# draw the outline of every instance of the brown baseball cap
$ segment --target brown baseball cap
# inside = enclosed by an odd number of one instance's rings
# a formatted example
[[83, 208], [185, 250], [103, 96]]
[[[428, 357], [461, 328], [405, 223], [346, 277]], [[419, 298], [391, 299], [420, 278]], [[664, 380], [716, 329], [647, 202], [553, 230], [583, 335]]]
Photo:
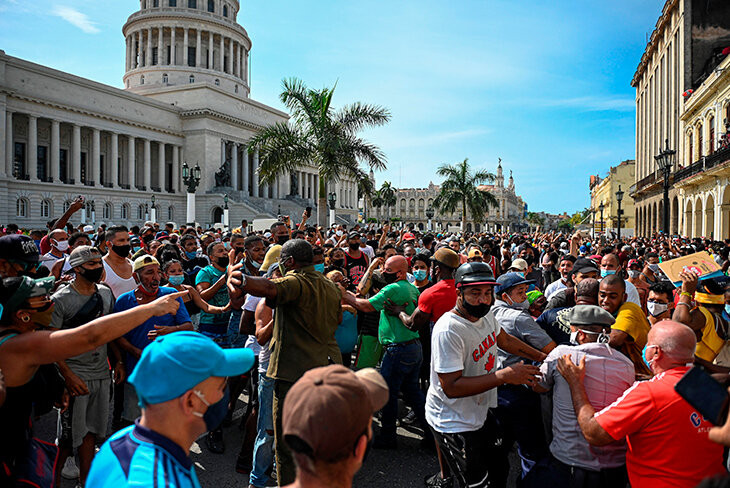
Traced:
[[372, 415], [386, 404], [389, 396], [387, 384], [381, 375], [373, 368], [367, 368], [354, 372], [344, 366], [336, 364], [307, 371], [292, 387], [286, 396], [283, 409], [283, 432], [285, 440], [292, 446], [304, 442], [311, 450], [311, 458], [328, 462], [339, 460], [344, 452], [351, 452], [357, 440], [366, 430]]
[[459, 267], [461, 263], [459, 257], [457, 253], [448, 247], [444, 247], [437, 250], [431, 258], [432, 261], [438, 262], [450, 268], [455, 269]]

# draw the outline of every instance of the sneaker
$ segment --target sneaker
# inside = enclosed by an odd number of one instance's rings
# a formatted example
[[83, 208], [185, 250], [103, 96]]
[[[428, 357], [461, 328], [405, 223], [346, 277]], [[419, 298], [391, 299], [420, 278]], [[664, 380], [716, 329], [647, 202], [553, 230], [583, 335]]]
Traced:
[[410, 410], [407, 415], [400, 420], [400, 424], [403, 425], [409, 425], [407, 426], [415, 425], [417, 422], [417, 418], [414, 410]]
[[427, 488], [448, 488], [452, 486], [452, 477], [442, 478], [440, 472], [438, 472], [433, 475], [425, 477], [424, 481]]
[[76, 465], [75, 460], [73, 456], [69, 456], [66, 460], [61, 473], [62, 477], [69, 480], [74, 480], [79, 478], [80, 474], [79, 468]]
[[216, 430], [208, 433], [206, 437], [206, 443], [209, 450], [213, 453], [218, 454], [222, 454], [224, 451], [224, 445], [222, 432], [220, 430]]

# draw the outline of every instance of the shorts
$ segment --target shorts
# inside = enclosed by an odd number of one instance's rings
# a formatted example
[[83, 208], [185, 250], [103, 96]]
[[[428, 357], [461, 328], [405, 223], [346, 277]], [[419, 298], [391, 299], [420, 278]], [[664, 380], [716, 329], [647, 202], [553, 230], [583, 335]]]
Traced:
[[357, 370], [370, 367], [376, 367], [379, 363], [383, 354], [383, 347], [379, 342], [378, 337], [368, 335], [360, 334], [357, 346], [357, 355], [355, 361], [355, 369]]
[[122, 419], [133, 422], [141, 416], [141, 409], [135, 388], [129, 383], [125, 381], [124, 384], [124, 406], [122, 415]]
[[91, 433], [100, 438], [106, 437], [109, 416], [111, 379], [90, 380], [85, 381], [90, 394], [73, 397], [66, 411], [58, 414], [57, 433], [59, 447], [78, 448], [87, 434]]

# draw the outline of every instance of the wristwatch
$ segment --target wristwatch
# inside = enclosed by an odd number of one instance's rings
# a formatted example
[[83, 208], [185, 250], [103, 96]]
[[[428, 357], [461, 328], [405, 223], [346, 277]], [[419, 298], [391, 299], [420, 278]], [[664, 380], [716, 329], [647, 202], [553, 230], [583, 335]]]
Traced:
[[241, 283], [239, 286], [239, 288], [244, 288], [246, 284], [247, 280], [246, 275], [247, 274], [243, 273], [242, 272]]

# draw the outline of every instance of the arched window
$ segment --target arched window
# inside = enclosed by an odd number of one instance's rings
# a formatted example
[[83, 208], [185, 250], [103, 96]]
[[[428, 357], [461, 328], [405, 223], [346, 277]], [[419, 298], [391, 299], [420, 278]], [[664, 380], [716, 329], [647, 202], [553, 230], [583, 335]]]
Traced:
[[406, 201], [405, 199], [401, 199], [400, 206], [402, 212], [405, 212], [406, 208]]
[[213, 0], [208, 0], [208, 11], [210, 12], [214, 12], [215, 10], [215, 1]]
[[698, 154], [698, 158], [702, 158], [704, 152], [703, 143], [704, 139], [703, 135], [703, 125], [701, 124], [700, 123], [697, 129], [697, 136]]
[[107, 202], [106, 202], [103, 207], [103, 214], [102, 212], [103, 219], [107, 220], [112, 219], [113, 215], [113, 207], [111, 203]]
[[170, 221], [174, 220], [174, 206], [170, 205], [168, 208], [168, 214], [167, 219]]
[[165, 74], [163, 74], [162, 79], [163, 83], [167, 84], [168, 82], [168, 76], [165, 72]]
[[424, 207], [425, 202], [424, 199], [419, 199], [418, 204], [419, 209], [423, 209]]
[[694, 163], [693, 155], [693, 135], [691, 131], [688, 135], [688, 163], [686, 164], [690, 165]]
[[141, 205], [138, 205], [138, 220], [145, 220], [145, 207], [143, 204], [139, 204]]
[[228, 7], [229, 6], [225, 5], [223, 7], [223, 15], [224, 17], [228, 17]]
[[128, 220], [129, 218], [130, 207], [129, 204], [124, 203], [121, 207], [121, 219], [124, 220]]
[[48, 199], [44, 199], [41, 203], [40, 209], [41, 213], [41, 217], [46, 218], [50, 218], [52, 213], [51, 210], [53, 206], [52, 201]]
[[715, 117], [711, 116], [708, 123], [709, 127], [709, 141], [708, 154], [713, 154], [715, 150]]
[[29, 213], [29, 201], [25, 198], [18, 198], [16, 201], [16, 217], [27, 218]]
[[191, 84], [195, 82], [195, 78], [194, 75], [191, 74], [189, 77], [189, 83], [191, 83]]
[[140, 84], [143, 85], [144, 85], [145, 81], [145, 79], [144, 75], [141, 75], [140, 80]]
[[220, 81], [219, 79], [215, 79], [214, 83], [216, 86], [220, 86]]
[[239, 89], [238, 85], [235, 85], [234, 90], [235, 93], [238, 93]]

